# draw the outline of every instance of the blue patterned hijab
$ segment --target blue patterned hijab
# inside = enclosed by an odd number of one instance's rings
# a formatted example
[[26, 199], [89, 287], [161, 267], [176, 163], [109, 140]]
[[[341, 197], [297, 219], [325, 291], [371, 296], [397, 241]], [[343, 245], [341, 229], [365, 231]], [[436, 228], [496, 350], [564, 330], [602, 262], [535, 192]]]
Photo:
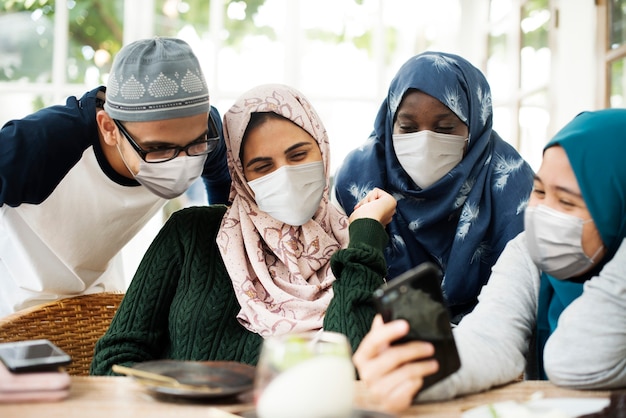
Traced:
[[584, 201], [597, 228], [607, 252], [598, 265], [583, 276], [570, 280], [559, 280], [542, 272], [537, 317], [537, 340], [539, 371], [542, 377], [546, 378], [543, 368], [543, 348], [548, 338], [555, 329], [560, 315], [568, 305], [582, 294], [585, 281], [596, 275], [608, 261], [612, 259], [622, 241], [626, 236], [626, 164], [624, 163], [626, 154], [626, 109], [609, 109], [597, 111], [581, 113], [554, 136], [544, 149], [557, 145], [561, 146], [566, 153], [579, 185]]
[[[448, 53], [425, 52], [412, 58], [403, 65], [391, 83], [387, 98], [383, 101], [375, 121], [374, 131], [368, 141], [347, 156], [335, 176], [336, 198], [349, 215], [354, 205], [374, 187], [379, 187], [394, 195], [398, 202], [396, 215], [387, 228], [391, 239], [385, 255], [389, 266], [389, 278], [393, 277], [425, 261], [434, 261], [440, 265], [445, 274], [442, 286], [450, 311], [455, 316], [472, 310], [481, 287], [488, 281], [491, 269], [506, 243], [523, 230], [523, 212], [532, 188], [533, 172], [512, 146], [503, 141], [492, 128], [492, 108], [490, 88], [482, 73], [463, 58]], [[392, 134], [395, 115], [401, 101], [409, 89], [417, 89], [439, 100], [458, 116], [469, 127], [469, 144], [463, 160], [440, 180], [423, 190], [418, 187], [400, 165], [393, 149]]]

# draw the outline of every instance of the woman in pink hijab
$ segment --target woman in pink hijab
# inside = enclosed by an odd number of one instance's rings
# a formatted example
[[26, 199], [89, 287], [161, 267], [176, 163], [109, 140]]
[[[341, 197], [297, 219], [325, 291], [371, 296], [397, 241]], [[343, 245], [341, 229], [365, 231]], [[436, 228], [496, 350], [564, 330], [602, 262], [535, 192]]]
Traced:
[[230, 208], [220, 205], [184, 209], [173, 214], [149, 248], [107, 333], [97, 344], [91, 374], [112, 374], [112, 364], [130, 365], [134, 363], [163, 358], [179, 360], [230, 360], [253, 364], [257, 362], [263, 338], [268, 336], [323, 329], [346, 334], [355, 350], [369, 328], [375, 313], [370, 301], [371, 293], [383, 283], [386, 267], [383, 251], [388, 239], [384, 228], [394, 214], [396, 201], [388, 194], [376, 188], [360, 203], [349, 219], [329, 203], [329, 146], [326, 130], [314, 109], [299, 91], [283, 85], [262, 85], [244, 93], [224, 116], [224, 131], [229, 169], [232, 179]]

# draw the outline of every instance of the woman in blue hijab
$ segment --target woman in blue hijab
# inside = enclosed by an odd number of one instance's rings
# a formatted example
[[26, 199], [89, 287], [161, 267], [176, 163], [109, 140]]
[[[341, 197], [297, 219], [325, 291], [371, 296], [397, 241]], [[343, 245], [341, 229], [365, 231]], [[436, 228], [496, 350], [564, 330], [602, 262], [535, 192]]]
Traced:
[[393, 80], [376, 118], [374, 131], [366, 143], [349, 154], [335, 175], [335, 198], [349, 216], [357, 202], [375, 187], [384, 189], [398, 199], [396, 214], [388, 229], [391, 239], [385, 254], [389, 268], [387, 277], [392, 279], [407, 270], [426, 261], [436, 262], [445, 273], [442, 285], [447, 304], [455, 322], [474, 307], [481, 287], [487, 282], [491, 269], [507, 242], [523, 229], [523, 213], [532, 185], [533, 172], [519, 154], [492, 129], [492, 108], [490, 88], [482, 73], [463, 58], [448, 53], [426, 52], [412, 58], [403, 65]]
[[477, 392], [515, 380], [525, 369], [527, 377], [546, 377], [557, 385], [578, 389], [613, 389], [626, 387], [626, 163], [626, 109], [607, 109], [581, 113], [562, 129], [544, 148], [543, 161], [534, 180], [534, 186], [524, 217], [526, 230], [509, 242], [495, 265], [488, 283], [481, 291], [478, 305], [453, 329], [462, 367], [454, 374], [422, 392], [423, 377], [436, 371], [432, 344], [419, 341], [391, 346], [393, 341], [406, 335], [408, 328], [405, 322], [396, 320], [383, 325], [378, 317], [352, 358], [372, 397], [380, 400], [383, 409], [398, 410], [405, 408], [415, 399], [419, 401], [449, 399], [462, 394]]

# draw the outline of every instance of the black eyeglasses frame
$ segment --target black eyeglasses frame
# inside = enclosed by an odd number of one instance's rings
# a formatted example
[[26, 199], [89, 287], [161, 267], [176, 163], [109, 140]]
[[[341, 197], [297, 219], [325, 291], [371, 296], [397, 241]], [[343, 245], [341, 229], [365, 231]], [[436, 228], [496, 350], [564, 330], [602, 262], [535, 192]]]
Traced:
[[[166, 147], [149, 151], [144, 150], [139, 145], [124, 127], [121, 121], [116, 119], [112, 119], [117, 127], [134, 149], [146, 163], [160, 163], [169, 161], [179, 156], [181, 151], [184, 151], [187, 155], [194, 156], [199, 156], [208, 154], [215, 150], [218, 144], [220, 137], [216, 124], [211, 114], [209, 114], [208, 121], [208, 128], [206, 132], [206, 138], [203, 142], [197, 140], [190, 143], [185, 146], [176, 146]], [[152, 160], [152, 161], [147, 160], [147, 154], [154, 152], [161, 152], [174, 149], [175, 153], [169, 158], [156, 161]], [[201, 143], [206, 142], [207, 146], [207, 150], [199, 154], [189, 154], [188, 149]]]

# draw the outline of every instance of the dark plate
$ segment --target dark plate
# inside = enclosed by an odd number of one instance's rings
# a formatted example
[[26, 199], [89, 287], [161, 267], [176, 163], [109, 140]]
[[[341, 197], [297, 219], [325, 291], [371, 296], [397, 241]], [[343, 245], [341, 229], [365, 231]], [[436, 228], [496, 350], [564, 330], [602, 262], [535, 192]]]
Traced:
[[[351, 418], [396, 418], [396, 416], [381, 412], [372, 410], [354, 409], [350, 417]], [[258, 418], [255, 410], [251, 410], [253, 411], [247, 411], [238, 414], [243, 418]]]
[[134, 378], [149, 390], [157, 394], [162, 395], [190, 398], [217, 398], [233, 396], [252, 389], [255, 375], [255, 367], [238, 362], [220, 361], [194, 362], [190, 361], [158, 360], [134, 364], [133, 368], [160, 374], [174, 378], [184, 385], [178, 386], [140, 378]]

